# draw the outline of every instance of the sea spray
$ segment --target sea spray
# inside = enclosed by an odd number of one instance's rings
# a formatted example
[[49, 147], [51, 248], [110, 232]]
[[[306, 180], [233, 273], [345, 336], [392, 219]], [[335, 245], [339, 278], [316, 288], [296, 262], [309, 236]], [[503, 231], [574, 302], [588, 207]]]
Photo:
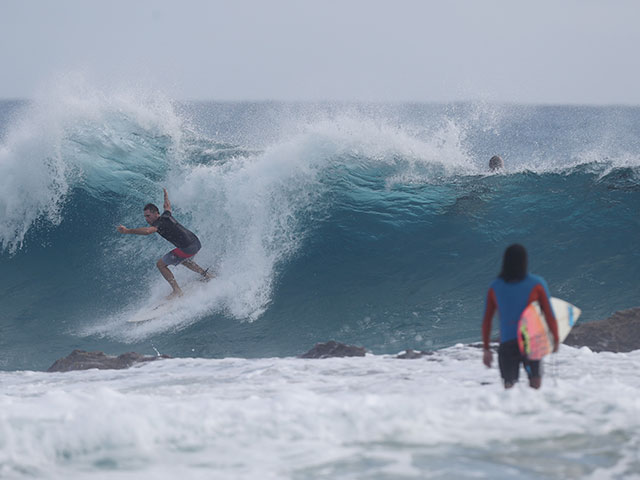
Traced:
[[23, 245], [26, 233], [40, 221], [57, 227], [62, 219], [62, 209], [72, 189], [85, 189], [94, 197], [117, 195], [128, 197], [150, 190], [157, 180], [163, 178], [180, 144], [181, 127], [168, 102], [153, 98], [136, 96], [130, 93], [108, 94], [91, 88], [78, 78], [68, 81], [61, 81], [52, 86], [45, 98], [34, 101], [21, 112], [21, 116], [9, 127], [0, 147], [0, 176], [2, 183], [0, 190], [0, 210], [3, 220], [0, 232], [0, 246], [13, 254]]

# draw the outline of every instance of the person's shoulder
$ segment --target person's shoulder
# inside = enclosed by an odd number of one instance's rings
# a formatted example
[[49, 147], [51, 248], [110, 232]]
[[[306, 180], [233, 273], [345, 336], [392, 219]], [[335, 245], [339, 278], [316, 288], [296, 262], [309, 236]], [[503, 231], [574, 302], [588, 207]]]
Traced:
[[489, 288], [494, 288], [504, 284], [505, 283], [503, 279], [499, 277], [497, 277], [490, 283]]
[[542, 285], [546, 288], [547, 287], [547, 283], [544, 278], [538, 275], [529, 273], [528, 276], [531, 282], [537, 285], [537, 284], [541, 284]]
[[165, 210], [151, 225], [155, 227], [161, 226], [166, 223], [167, 219], [171, 218], [171, 212], [167, 210]]

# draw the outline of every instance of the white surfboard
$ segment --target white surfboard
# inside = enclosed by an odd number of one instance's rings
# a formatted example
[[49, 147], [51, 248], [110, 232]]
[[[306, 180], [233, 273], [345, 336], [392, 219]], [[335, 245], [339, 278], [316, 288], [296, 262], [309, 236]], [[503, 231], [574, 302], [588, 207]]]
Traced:
[[169, 300], [165, 300], [154, 306], [143, 307], [135, 313], [132, 317], [127, 320], [128, 323], [139, 323], [161, 318], [172, 312], [176, 307], [175, 303], [181, 299], [179, 298]]
[[189, 282], [182, 286], [183, 296], [170, 299], [163, 299], [154, 304], [150, 304], [142, 307], [131, 317], [126, 321], [129, 323], [139, 323], [146, 322], [162, 318], [170, 314], [184, 306], [186, 300], [206, 282], [202, 280], [198, 279]]
[[581, 314], [581, 309], [563, 300], [553, 297], [551, 298], [551, 304], [558, 326], [559, 340], [561, 344], [566, 338]]
[[[532, 360], [539, 360], [548, 354], [552, 352], [554, 344], [553, 337], [547, 325], [546, 320], [537, 300], [527, 307], [523, 313], [518, 325], [518, 342], [519, 348], [523, 355]], [[566, 338], [570, 331], [577, 321], [581, 313], [580, 309], [565, 301], [557, 298], [551, 298], [551, 304], [558, 327], [559, 342], [562, 343]]]

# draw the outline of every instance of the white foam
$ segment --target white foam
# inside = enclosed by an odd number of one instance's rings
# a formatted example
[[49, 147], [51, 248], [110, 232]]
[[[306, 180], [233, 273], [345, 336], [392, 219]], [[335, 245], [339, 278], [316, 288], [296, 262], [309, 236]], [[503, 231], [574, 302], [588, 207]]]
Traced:
[[0, 247], [13, 252], [22, 247], [27, 231], [39, 222], [45, 222], [57, 226], [62, 220], [61, 209], [72, 187], [82, 187], [98, 197], [101, 193], [135, 195], [149, 185], [151, 176], [162, 174], [168, 167], [172, 149], [178, 149], [181, 139], [182, 126], [171, 105], [165, 98], [155, 92], [115, 91], [102, 90], [89, 85], [82, 76], [69, 74], [56, 79], [49, 84], [30, 105], [21, 111], [16, 122], [9, 126], [0, 150]]
[[66, 178], [70, 169], [60, 157], [59, 147], [54, 138], [57, 132], [53, 132], [42, 129], [39, 121], [28, 124], [24, 124], [7, 134], [7, 142], [0, 146], [0, 217], [2, 221], [0, 227], [0, 248], [14, 252], [21, 247], [28, 230], [37, 219], [42, 218], [56, 225], [61, 222], [60, 209], [69, 186]]
[[[218, 278], [206, 286], [201, 295], [193, 296], [181, 311], [132, 331], [125, 319], [141, 308], [145, 308], [148, 300], [156, 301], [161, 290], [168, 294], [166, 282], [154, 270], [149, 274], [154, 279], [150, 295], [141, 300], [137, 299], [116, 316], [99, 320], [83, 334], [103, 333], [124, 341], [132, 341], [172, 328], [182, 328], [212, 313], [223, 312], [241, 320], [253, 321], [261, 316], [271, 300], [279, 266], [299, 250], [313, 222], [331, 207], [324, 193], [337, 182], [336, 176], [344, 172], [365, 171], [388, 167], [387, 189], [402, 175], [423, 182], [472, 166], [460, 145], [459, 131], [450, 123], [428, 142], [412, 136], [401, 129], [366, 119], [341, 116], [301, 126], [299, 131], [256, 154], [249, 154], [227, 161], [195, 166], [185, 157], [177, 157], [164, 183], [168, 189], [176, 218], [197, 234], [204, 245], [196, 259], [200, 265], [213, 267]], [[139, 257], [140, 245], [129, 238], [121, 239], [118, 244], [127, 244]], [[160, 254], [155, 245], [147, 260], [150, 266]], [[139, 221], [139, 213], [127, 221]], [[175, 272], [181, 276], [184, 269], [176, 268]]]
[[466, 478], [480, 473], [493, 478], [533, 477], [556, 478], [585, 477], [608, 478], [613, 474], [627, 478], [638, 471], [640, 436], [640, 382], [636, 374], [640, 365], [640, 350], [629, 354], [595, 353], [563, 346], [555, 361], [555, 375], [549, 363], [541, 391], [533, 391], [522, 382], [509, 392], [502, 389], [496, 369], [486, 369], [481, 363], [481, 351], [459, 345], [420, 360], [402, 360], [381, 356], [345, 359], [308, 360], [294, 359], [178, 359], [158, 362], [122, 371], [91, 371], [54, 374], [27, 372], [0, 373], [0, 473], [9, 477], [44, 476], [51, 478], [124, 478], [147, 475], [170, 479], [182, 474], [192, 478], [368, 478], [409, 476], [419, 478]]

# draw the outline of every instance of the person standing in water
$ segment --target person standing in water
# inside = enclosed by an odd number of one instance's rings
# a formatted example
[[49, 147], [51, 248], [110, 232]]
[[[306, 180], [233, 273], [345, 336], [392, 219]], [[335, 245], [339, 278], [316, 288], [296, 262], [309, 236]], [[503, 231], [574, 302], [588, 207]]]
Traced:
[[182, 291], [168, 267], [170, 265], [182, 265], [199, 274], [207, 281], [211, 279], [213, 275], [195, 263], [192, 259], [201, 248], [201, 244], [197, 236], [192, 232], [176, 221], [172, 214], [167, 190], [163, 188], [164, 196], [164, 211], [161, 215], [157, 206], [151, 203], [145, 205], [143, 211], [145, 219], [150, 226], [130, 229], [122, 225], [117, 227], [118, 232], [125, 234], [147, 235], [158, 233], [176, 247], [158, 260], [156, 264], [160, 272], [172, 288], [172, 293], [166, 298], [171, 299], [182, 295]]
[[500, 325], [500, 344], [498, 350], [499, 367], [505, 388], [510, 388], [518, 381], [520, 364], [524, 365], [531, 388], [540, 389], [542, 376], [541, 361], [529, 361], [520, 352], [517, 341], [517, 327], [519, 319], [528, 305], [535, 301], [539, 302], [554, 340], [554, 353], [559, 347], [557, 323], [550, 304], [550, 296], [547, 284], [542, 277], [527, 273], [527, 251], [522, 245], [514, 244], [505, 249], [501, 273], [492, 283], [488, 291], [482, 327], [483, 349], [483, 363], [488, 367], [492, 365], [493, 354], [489, 347], [492, 318], [497, 309], [499, 313]]

